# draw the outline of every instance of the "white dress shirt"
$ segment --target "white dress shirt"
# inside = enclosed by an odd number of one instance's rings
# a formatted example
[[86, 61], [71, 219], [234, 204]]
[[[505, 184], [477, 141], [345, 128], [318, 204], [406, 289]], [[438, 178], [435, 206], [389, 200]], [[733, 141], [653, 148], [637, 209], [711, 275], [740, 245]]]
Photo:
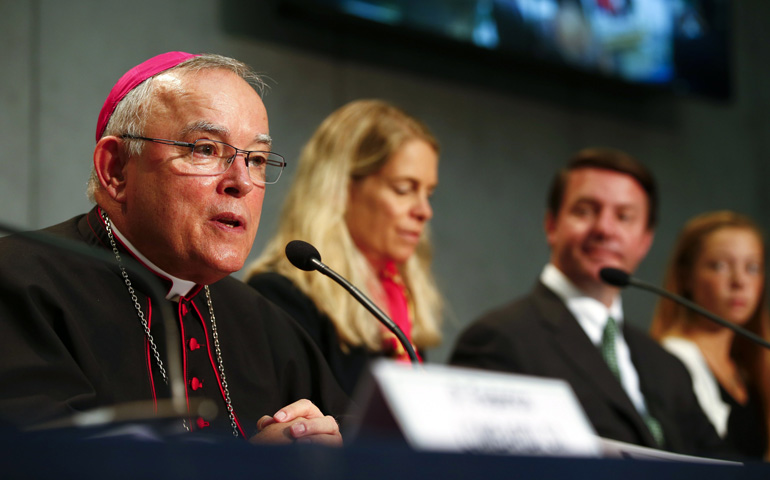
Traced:
[[542, 283], [560, 297], [593, 344], [600, 350], [604, 330], [607, 320], [611, 316], [616, 322], [618, 326], [618, 331], [615, 342], [616, 351], [622, 386], [638, 411], [643, 415], [647, 413], [644, 397], [640, 389], [638, 374], [632, 362], [629, 348], [623, 336], [623, 312], [621, 299], [619, 295], [614, 299], [612, 305], [608, 308], [601, 302], [591, 297], [585, 295], [554, 265], [549, 263], [543, 270], [540, 277]]

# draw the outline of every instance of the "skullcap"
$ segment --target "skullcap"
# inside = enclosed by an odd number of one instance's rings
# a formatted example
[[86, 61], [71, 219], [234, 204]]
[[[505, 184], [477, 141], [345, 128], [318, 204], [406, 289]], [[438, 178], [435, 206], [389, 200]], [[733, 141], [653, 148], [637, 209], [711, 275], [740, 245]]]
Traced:
[[178, 65], [187, 60], [199, 56], [193, 54], [177, 51], [160, 54], [151, 58], [136, 66], [127, 71], [117, 82], [111, 90], [104, 103], [99, 115], [96, 131], [96, 143], [101, 138], [108, 123], [118, 103], [133, 89], [147, 79], [155, 75]]

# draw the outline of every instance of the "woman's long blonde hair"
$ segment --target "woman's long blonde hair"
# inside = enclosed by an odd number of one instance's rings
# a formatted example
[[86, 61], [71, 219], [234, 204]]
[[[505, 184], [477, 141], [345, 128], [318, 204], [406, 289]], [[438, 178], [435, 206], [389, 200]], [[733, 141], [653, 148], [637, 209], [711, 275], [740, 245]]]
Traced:
[[[396, 107], [379, 100], [357, 100], [340, 107], [323, 121], [303, 149], [296, 174], [283, 208], [277, 232], [260, 255], [247, 270], [246, 279], [261, 272], [276, 272], [290, 279], [300, 290], [311, 298], [317, 307], [333, 321], [343, 345], [365, 346], [374, 351], [382, 349], [382, 333], [380, 324], [341, 287], [321, 274], [299, 270], [289, 263], [284, 252], [286, 244], [292, 240], [304, 240], [316, 246], [327, 264], [373, 299], [383, 298], [383, 291], [372, 291], [378, 288], [377, 274], [354, 244], [344, 219], [347, 206], [350, 182], [378, 172], [395, 152], [409, 140], [421, 139], [439, 151], [438, 142], [425, 125]], [[403, 264], [398, 267], [412, 301], [413, 312], [412, 342], [420, 348], [436, 345], [441, 339], [440, 324], [442, 301], [430, 269], [432, 254], [427, 227], [414, 254]]]
[[[728, 210], [723, 210], [701, 214], [687, 222], [680, 233], [669, 261], [664, 280], [664, 289], [692, 300], [692, 296], [688, 289], [693, 273], [694, 265], [702, 250], [704, 241], [711, 234], [726, 227], [747, 230], [755, 234], [762, 245], [764, 269], [764, 242], [761, 230], [751, 218]], [[770, 356], [763, 348], [740, 335], [736, 335], [731, 346], [731, 355], [739, 369], [747, 376], [747, 382], [757, 388], [762, 396], [762, 404], [770, 410], [770, 390], [768, 380]], [[690, 310], [668, 299], [658, 302], [650, 330], [653, 339], [660, 340], [669, 335], [682, 334], [697, 316]], [[762, 293], [756, 309], [744, 328], [766, 340], [770, 340], [770, 317], [763, 285]]]

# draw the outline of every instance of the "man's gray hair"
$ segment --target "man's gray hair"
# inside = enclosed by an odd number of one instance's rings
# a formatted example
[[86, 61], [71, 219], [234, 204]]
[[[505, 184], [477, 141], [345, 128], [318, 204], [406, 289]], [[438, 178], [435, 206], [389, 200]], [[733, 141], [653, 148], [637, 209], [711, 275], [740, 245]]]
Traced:
[[[117, 105], [106, 126], [102, 137], [111, 135], [118, 136], [125, 134], [136, 136], [143, 136], [148, 114], [156, 93], [156, 86], [154, 80], [158, 75], [168, 72], [191, 73], [212, 69], [222, 69], [233, 72], [255, 88], [258, 93], [262, 94], [267, 87], [261, 76], [256, 73], [247, 65], [235, 59], [215, 54], [203, 54], [187, 60], [142, 82], [127, 94]], [[92, 167], [87, 189], [87, 197], [95, 204], [95, 193], [101, 186], [95, 171]], [[125, 153], [130, 157], [141, 154], [144, 142], [133, 140], [127, 140]]]

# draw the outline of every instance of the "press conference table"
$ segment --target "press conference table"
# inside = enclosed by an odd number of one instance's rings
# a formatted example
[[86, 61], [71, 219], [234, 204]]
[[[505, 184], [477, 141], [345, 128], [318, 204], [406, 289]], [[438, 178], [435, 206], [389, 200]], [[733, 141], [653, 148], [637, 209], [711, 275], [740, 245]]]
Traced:
[[58, 478], [97, 479], [144, 478], [172, 479], [225, 478], [326, 479], [364, 479], [411, 480], [476, 478], [491, 479], [651, 479], [770, 479], [770, 464], [758, 462], [739, 465], [723, 465], [644, 460], [504, 456], [426, 452], [417, 452], [400, 442], [352, 442], [340, 449], [308, 445], [270, 446], [253, 446], [242, 440], [190, 434], [165, 438], [112, 437], [102, 438], [65, 431], [22, 433], [0, 432], [0, 478]]

